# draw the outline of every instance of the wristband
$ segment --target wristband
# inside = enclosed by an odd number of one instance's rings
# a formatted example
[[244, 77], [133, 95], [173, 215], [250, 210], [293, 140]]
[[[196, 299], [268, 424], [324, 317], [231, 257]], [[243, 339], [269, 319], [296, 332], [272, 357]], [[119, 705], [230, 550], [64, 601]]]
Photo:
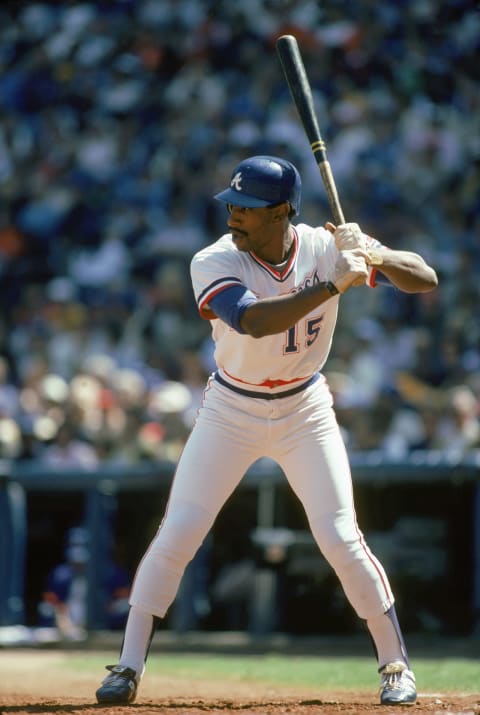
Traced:
[[325, 283], [325, 287], [331, 295], [332, 296], [338, 295], [339, 291], [335, 285], [332, 281], [328, 281], [326, 282]]

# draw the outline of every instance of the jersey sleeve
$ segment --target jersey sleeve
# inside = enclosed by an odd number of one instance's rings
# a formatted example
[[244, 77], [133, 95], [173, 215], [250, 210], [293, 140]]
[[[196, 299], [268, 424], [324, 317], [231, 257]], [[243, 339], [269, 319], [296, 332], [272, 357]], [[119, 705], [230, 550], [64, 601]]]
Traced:
[[214, 312], [216, 316], [222, 320], [237, 332], [244, 335], [245, 333], [241, 326], [241, 318], [248, 306], [258, 301], [253, 292], [242, 286], [229, 286], [216, 294], [209, 302], [210, 309]]
[[247, 290], [238, 274], [235, 273], [235, 263], [230, 252], [215, 250], [215, 247], [208, 247], [197, 253], [193, 258], [190, 265], [190, 270], [193, 290], [198, 309], [201, 317], [207, 320], [213, 320], [219, 317], [210, 304], [215, 297], [227, 289], [234, 287]]
[[[376, 266], [368, 266], [368, 276], [367, 285], [373, 288], [380, 284], [392, 286], [391, 282], [389, 281], [387, 277], [382, 274], [377, 270]], [[367, 244], [367, 248], [377, 249], [380, 248], [388, 248], [381, 243], [381, 242], [374, 238], [366, 234], [364, 234]]]

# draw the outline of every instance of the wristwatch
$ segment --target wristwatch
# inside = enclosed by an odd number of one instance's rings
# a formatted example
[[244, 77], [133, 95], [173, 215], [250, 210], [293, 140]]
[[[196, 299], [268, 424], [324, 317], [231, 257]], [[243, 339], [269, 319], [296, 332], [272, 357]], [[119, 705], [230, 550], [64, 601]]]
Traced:
[[374, 250], [369, 249], [368, 251], [369, 257], [368, 264], [376, 266], [384, 264], [383, 263], [383, 259], [382, 255], [378, 252]]

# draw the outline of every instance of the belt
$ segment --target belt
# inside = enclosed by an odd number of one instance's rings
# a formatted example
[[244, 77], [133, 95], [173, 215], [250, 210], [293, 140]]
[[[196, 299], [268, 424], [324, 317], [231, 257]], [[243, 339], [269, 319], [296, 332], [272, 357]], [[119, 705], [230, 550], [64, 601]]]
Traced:
[[225, 380], [217, 372], [213, 375], [215, 380], [225, 387], [239, 394], [250, 397], [269, 400], [278, 399], [295, 395], [316, 382], [319, 378], [320, 374], [316, 373], [305, 382], [293, 388], [283, 391], [275, 393], [266, 393], [248, 390], [232, 385]]

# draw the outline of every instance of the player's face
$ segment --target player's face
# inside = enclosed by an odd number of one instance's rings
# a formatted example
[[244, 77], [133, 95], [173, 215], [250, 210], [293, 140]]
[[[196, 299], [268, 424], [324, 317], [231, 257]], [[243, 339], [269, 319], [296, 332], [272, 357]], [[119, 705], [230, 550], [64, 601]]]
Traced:
[[227, 223], [231, 233], [233, 241], [239, 251], [252, 251], [267, 260], [273, 249], [277, 247], [280, 233], [278, 220], [274, 218], [279, 213], [274, 210], [278, 207], [269, 206], [260, 208], [249, 208], [236, 206], [229, 204], [228, 209], [230, 215]]

